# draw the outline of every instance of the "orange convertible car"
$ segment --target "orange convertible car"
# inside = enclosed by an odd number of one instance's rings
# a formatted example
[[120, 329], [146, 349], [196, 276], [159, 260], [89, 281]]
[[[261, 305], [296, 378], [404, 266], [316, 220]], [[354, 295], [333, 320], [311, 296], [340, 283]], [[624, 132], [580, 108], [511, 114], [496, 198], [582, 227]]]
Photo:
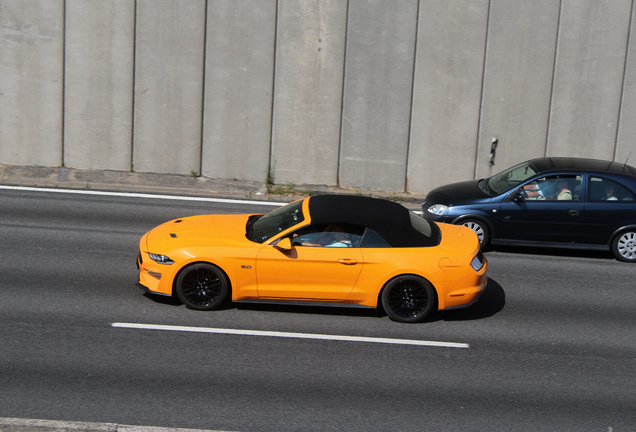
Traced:
[[463, 226], [429, 222], [397, 203], [363, 196], [319, 195], [293, 202], [264, 215], [205, 215], [188, 217], [167, 222], [146, 233], [141, 239], [138, 260], [140, 286], [150, 293], [177, 296], [189, 309], [210, 310], [218, 307], [229, 295], [234, 302], [286, 302], [383, 308], [392, 320], [403, 322], [420, 322], [435, 308], [443, 310], [469, 306], [478, 299], [486, 284], [487, 261], [480, 251], [478, 239], [472, 230]]

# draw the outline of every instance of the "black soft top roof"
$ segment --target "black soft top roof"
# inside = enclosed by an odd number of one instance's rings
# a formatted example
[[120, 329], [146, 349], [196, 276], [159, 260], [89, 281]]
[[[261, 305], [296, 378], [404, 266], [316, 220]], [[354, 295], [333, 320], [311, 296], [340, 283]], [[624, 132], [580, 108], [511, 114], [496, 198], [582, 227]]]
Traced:
[[538, 173], [547, 171], [558, 170], [578, 170], [587, 171], [606, 172], [636, 176], [636, 168], [623, 163], [593, 159], [566, 157], [546, 157], [534, 159], [529, 162], [530, 166]]
[[386, 240], [392, 247], [416, 247], [431, 246], [439, 244], [440, 238], [439, 228], [433, 223], [421, 220], [431, 226], [431, 235], [428, 236], [413, 227], [409, 210], [400, 204], [385, 200], [361, 196], [339, 195], [317, 195], [309, 198], [309, 211], [312, 223], [333, 223], [361, 225], [372, 229]]

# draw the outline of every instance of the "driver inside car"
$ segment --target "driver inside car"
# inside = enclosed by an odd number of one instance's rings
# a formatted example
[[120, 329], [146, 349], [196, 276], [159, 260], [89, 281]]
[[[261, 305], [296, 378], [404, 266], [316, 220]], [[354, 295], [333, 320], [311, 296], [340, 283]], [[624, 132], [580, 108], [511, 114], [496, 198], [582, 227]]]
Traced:
[[349, 236], [341, 225], [337, 224], [329, 224], [319, 237], [316, 243], [308, 242], [303, 242], [299, 245], [306, 246], [313, 246], [336, 247], [351, 247], [352, 245]]

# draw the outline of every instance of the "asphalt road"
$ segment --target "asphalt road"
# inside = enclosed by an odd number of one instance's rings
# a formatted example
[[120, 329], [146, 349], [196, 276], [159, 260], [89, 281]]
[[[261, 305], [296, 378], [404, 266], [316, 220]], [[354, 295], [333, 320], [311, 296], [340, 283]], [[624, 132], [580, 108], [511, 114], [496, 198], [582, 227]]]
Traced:
[[[213, 312], [193, 312], [169, 298], [150, 296], [137, 289], [135, 261], [140, 236], [151, 227], [175, 217], [206, 213], [264, 213], [272, 206], [0, 190], [0, 417], [243, 431], [636, 431], [636, 266], [615, 261], [609, 255], [552, 251], [493, 250], [486, 253], [490, 263], [488, 289], [479, 303], [469, 309], [435, 313], [427, 322], [415, 325], [397, 324], [371, 310], [240, 305]], [[255, 331], [272, 331], [326, 335], [324, 339], [283, 338], [258, 335], [152, 330], [116, 327], [112, 323], [135, 323]], [[468, 348], [407, 345], [328, 339], [329, 335], [466, 343]]]

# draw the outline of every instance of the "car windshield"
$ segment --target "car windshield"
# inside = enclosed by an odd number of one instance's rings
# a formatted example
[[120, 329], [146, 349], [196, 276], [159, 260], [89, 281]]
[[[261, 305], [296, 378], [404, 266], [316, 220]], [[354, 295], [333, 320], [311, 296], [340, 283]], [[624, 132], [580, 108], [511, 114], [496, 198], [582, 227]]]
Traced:
[[528, 162], [524, 162], [508, 169], [485, 180], [485, 185], [489, 194], [494, 195], [498, 195], [516, 186], [527, 179], [536, 174], [536, 171], [532, 168]]
[[262, 243], [279, 233], [303, 221], [304, 219], [302, 208], [303, 201], [297, 201], [275, 210], [263, 216], [251, 217], [247, 223], [246, 232], [246, 237], [250, 240], [258, 243]]

